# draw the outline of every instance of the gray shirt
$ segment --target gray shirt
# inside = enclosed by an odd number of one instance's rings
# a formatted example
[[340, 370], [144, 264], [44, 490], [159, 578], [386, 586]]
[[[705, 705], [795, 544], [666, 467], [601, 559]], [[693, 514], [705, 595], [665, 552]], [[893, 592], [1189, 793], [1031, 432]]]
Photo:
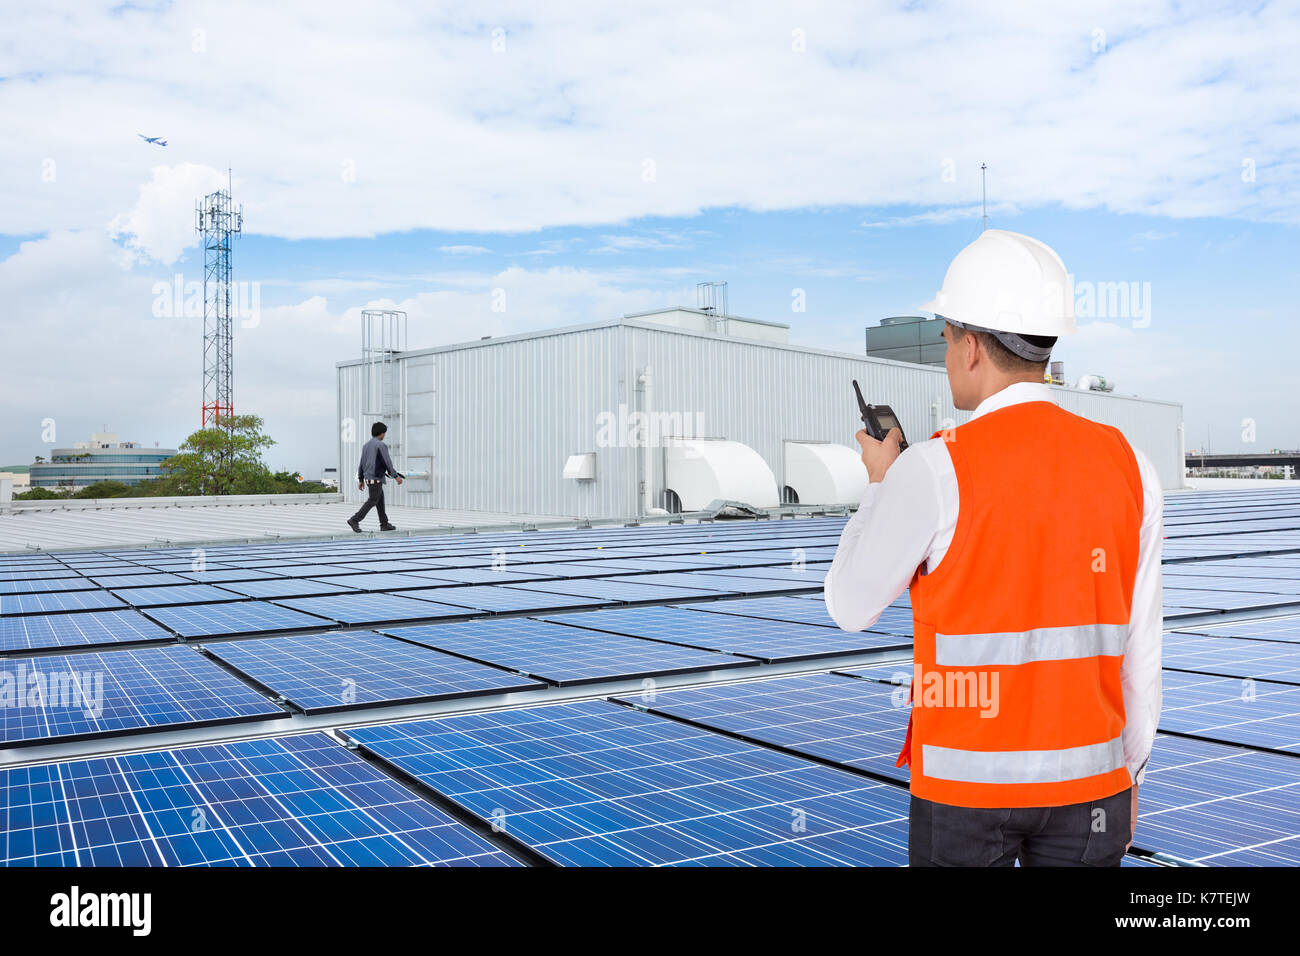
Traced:
[[357, 474], [359, 481], [377, 481], [382, 484], [386, 477], [405, 477], [395, 470], [386, 444], [377, 437], [373, 437], [363, 447]]

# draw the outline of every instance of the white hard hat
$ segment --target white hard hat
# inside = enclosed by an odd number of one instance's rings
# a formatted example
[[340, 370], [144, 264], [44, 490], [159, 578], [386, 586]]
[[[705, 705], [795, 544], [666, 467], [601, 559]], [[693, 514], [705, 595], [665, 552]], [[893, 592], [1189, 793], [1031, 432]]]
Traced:
[[962, 327], [998, 333], [997, 338], [1022, 357], [1037, 361], [1045, 359], [1050, 352], [1019, 339], [1022, 335], [1056, 337], [1076, 332], [1071, 282], [1062, 260], [1048, 245], [1027, 235], [989, 228], [957, 254], [947, 270], [942, 288], [933, 300], [922, 307]]

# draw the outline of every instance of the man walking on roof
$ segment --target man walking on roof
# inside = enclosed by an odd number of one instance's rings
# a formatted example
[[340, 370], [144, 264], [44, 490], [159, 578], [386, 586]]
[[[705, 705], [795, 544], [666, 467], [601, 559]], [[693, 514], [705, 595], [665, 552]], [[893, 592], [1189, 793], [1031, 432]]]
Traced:
[[1043, 372], [1057, 337], [1076, 331], [1070, 280], [1057, 253], [1035, 238], [989, 229], [956, 256], [930, 309], [945, 319], [946, 367], [955, 407], [972, 412], [969, 421], [900, 452], [897, 428], [880, 441], [857, 432], [870, 483], [859, 508], [844, 530], [824, 587], [827, 610], [844, 630], [862, 631], [909, 586], [914, 619], [914, 656], [910, 721], [898, 766], [910, 765], [910, 864], [914, 866], [1119, 865], [1135, 830], [1138, 794], [1160, 710], [1162, 492], [1157, 472], [1117, 429], [1069, 413], [1057, 406]]
[[372, 437], [363, 447], [357, 474], [359, 491], [368, 489], [368, 498], [356, 514], [347, 520], [347, 524], [357, 533], [361, 533], [360, 523], [373, 507], [377, 509], [381, 531], [392, 531], [397, 529], [388, 521], [384, 497], [384, 485], [386, 477], [393, 477], [399, 486], [404, 482], [404, 476], [395, 470], [387, 447], [384, 441], [387, 429], [385, 423], [377, 422], [371, 427]]

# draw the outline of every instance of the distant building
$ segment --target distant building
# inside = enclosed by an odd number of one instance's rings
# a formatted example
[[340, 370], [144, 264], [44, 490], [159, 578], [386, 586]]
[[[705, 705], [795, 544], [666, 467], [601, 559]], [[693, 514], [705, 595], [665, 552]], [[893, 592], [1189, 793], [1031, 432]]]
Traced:
[[[716, 502], [740, 502], [755, 508], [850, 506], [861, 500], [866, 480], [854, 434], [862, 426], [851, 382], [857, 379], [868, 401], [890, 405], [913, 442], [966, 420], [969, 414], [955, 408], [944, 369], [938, 324], [917, 320], [934, 335], [937, 362], [903, 362], [791, 345], [786, 325], [679, 307], [579, 325], [414, 350], [395, 350], [338, 363], [339, 474], [352, 476], [372, 423], [382, 416], [395, 466], [407, 479], [385, 491], [392, 506], [617, 520], [707, 510]], [[1182, 408], [1178, 404], [1054, 386], [1053, 398], [1067, 410], [1117, 427], [1152, 459], [1166, 489], [1181, 488], [1183, 477]], [[345, 501], [357, 502], [363, 493], [352, 478], [339, 482]]]
[[30, 476], [27, 470], [25, 469], [5, 470], [0, 470], [0, 480], [9, 479], [11, 482], [12, 494], [20, 494], [30, 490]]
[[925, 365], [944, 366], [945, 346], [942, 334], [945, 323], [941, 317], [929, 318], [922, 316], [896, 316], [882, 319], [879, 326], [865, 328], [865, 352], [868, 357]]
[[147, 448], [135, 442], [120, 442], [117, 433], [94, 433], [89, 441], [76, 442], [73, 448], [53, 449], [47, 462], [33, 464], [30, 468], [30, 484], [32, 488], [83, 488], [101, 481], [116, 481], [130, 486], [162, 476], [162, 463], [178, 454], [177, 449]]

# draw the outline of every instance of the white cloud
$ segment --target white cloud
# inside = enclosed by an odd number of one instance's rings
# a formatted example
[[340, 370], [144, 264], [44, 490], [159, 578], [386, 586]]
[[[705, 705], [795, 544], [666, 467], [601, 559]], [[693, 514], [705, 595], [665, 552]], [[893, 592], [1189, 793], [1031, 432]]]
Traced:
[[443, 245], [438, 247], [440, 252], [450, 255], [461, 256], [485, 254], [492, 251], [486, 247], [473, 245]]
[[116, 216], [108, 226], [111, 237], [123, 240], [128, 247], [144, 257], [166, 265], [178, 260], [186, 248], [197, 245], [194, 210], [196, 200], [216, 190], [228, 187], [226, 177], [211, 167], [187, 163], [173, 167], [161, 166], [153, 168], [151, 180], [140, 186], [137, 202], [128, 212]]
[[[190, 316], [154, 318], [154, 282], [173, 282], [173, 270], [143, 266], [100, 230], [63, 231], [24, 244], [0, 265], [0, 338], [4, 343], [4, 374], [0, 374], [0, 448], [16, 462], [50, 450], [41, 440], [44, 419], [54, 419], [59, 444], [82, 439], [105, 424], [128, 440], [175, 445], [200, 425], [201, 318]], [[393, 307], [409, 312], [409, 345], [416, 348], [578, 323], [688, 300], [692, 290], [669, 273], [636, 270], [528, 269], [513, 267], [495, 272], [443, 272], [413, 278], [430, 290], [399, 301], [376, 296], [354, 307], [360, 286], [346, 285], [327, 294], [309, 294], [293, 304], [262, 307], [255, 323], [235, 322], [234, 385], [236, 410], [260, 413], [278, 445], [267, 453], [268, 464], [302, 469], [311, 474], [334, 458], [335, 362], [360, 354], [362, 307]], [[504, 290], [505, 312], [493, 310], [495, 289]], [[185, 283], [201, 277], [200, 270], [182, 272]]]
[[[163, 154], [173, 168], [234, 168], [249, 230], [291, 238], [365, 236], [415, 229], [486, 232], [626, 222], [642, 216], [684, 216], [709, 207], [784, 208], [856, 204], [970, 209], [979, 196], [979, 163], [988, 162], [990, 197], [1022, 209], [1047, 204], [1173, 216], [1227, 216], [1296, 222], [1300, 177], [1300, 128], [1294, 122], [1294, 91], [1300, 87], [1300, 20], [1293, 5], [1271, 4], [1246, 12], [1232, 6], [1145, 4], [1108, 0], [1031, 15], [1019, 0], [914, 5], [878, 2], [610, 5], [591, 0], [541, 7], [512, 0], [418, 12], [400, 2], [270, 5], [244, 0], [92, 8], [66, 0], [13, 10], [0, 60], [9, 148], [0, 157], [0, 231], [12, 234], [99, 227], [136, 201], [136, 189]], [[145, 250], [172, 255], [189, 217], [172, 232], [142, 208], [130, 225]], [[166, 151], [139, 141], [139, 130], [167, 137]], [[505, 50], [493, 53], [492, 27], [505, 29]], [[791, 49], [796, 28], [806, 37], [806, 53]], [[1093, 52], [1096, 29], [1105, 29], [1104, 49]]]

